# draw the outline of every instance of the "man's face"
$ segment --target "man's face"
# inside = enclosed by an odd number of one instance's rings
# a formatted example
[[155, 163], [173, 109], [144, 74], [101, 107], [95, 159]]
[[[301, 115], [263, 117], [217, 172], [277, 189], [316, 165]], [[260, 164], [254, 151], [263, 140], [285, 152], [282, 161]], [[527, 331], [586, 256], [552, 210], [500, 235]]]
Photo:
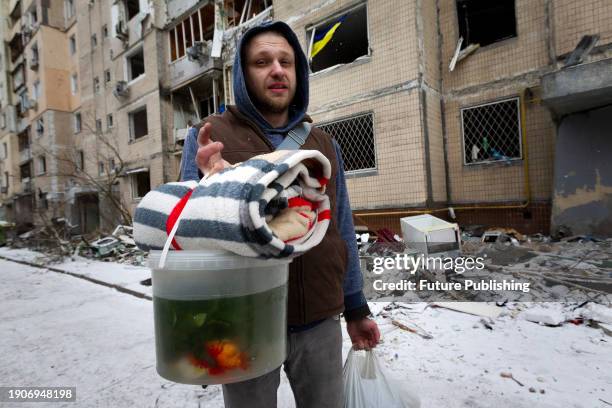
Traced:
[[245, 65], [245, 76], [247, 88], [251, 97], [258, 108], [263, 113], [282, 113], [287, 111], [296, 91], [296, 81], [295, 58], [293, 49], [282, 35], [272, 32], [264, 32], [253, 37], [247, 46], [245, 54], [246, 58]]

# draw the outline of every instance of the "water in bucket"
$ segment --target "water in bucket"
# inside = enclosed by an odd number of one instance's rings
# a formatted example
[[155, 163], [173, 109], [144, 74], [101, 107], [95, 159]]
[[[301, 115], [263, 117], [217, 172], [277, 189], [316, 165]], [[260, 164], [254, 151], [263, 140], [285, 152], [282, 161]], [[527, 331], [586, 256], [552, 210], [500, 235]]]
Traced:
[[169, 253], [164, 270], [158, 269], [159, 252], [153, 251], [150, 257], [150, 265], [153, 270], [153, 294], [157, 364], [157, 371], [163, 377], [176, 382], [191, 384], [221, 384], [242, 381], [260, 376], [273, 370], [281, 365], [286, 355], [286, 319], [288, 260], [262, 260], [242, 257], [223, 251], [178, 251]]

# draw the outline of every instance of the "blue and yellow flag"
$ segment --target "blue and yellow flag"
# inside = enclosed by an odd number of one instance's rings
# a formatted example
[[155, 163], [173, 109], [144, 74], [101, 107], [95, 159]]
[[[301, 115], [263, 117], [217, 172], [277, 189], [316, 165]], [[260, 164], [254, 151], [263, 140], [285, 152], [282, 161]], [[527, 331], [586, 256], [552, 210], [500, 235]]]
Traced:
[[314, 58], [329, 42], [338, 28], [342, 23], [345, 19], [347, 15], [344, 15], [336, 21], [325, 28], [319, 31], [318, 29], [315, 31], [314, 40], [311, 52], [310, 58]]

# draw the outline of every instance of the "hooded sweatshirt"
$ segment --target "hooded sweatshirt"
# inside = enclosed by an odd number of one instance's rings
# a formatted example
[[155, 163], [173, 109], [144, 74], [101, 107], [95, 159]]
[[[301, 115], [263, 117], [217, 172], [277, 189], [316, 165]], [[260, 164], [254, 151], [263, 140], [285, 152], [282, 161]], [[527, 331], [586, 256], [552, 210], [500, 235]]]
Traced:
[[[306, 57], [294, 32], [286, 23], [277, 21], [264, 23], [247, 30], [242, 37], [236, 50], [233, 68], [233, 89], [236, 106], [242, 114], [258, 125], [274, 147], [278, 147], [289, 131], [303, 121], [308, 107], [309, 97], [309, 69]], [[255, 35], [269, 31], [280, 32], [294, 50], [297, 86], [294, 98], [289, 108], [289, 119], [287, 124], [275, 129], [262, 115], [252, 101], [245, 82], [242, 57], [244, 52], [243, 48]], [[343, 285], [344, 295], [345, 317], [349, 320], [367, 316], [370, 312], [363, 291], [363, 281], [360, 268], [351, 209], [349, 201], [344, 172], [338, 170], [336, 182], [336, 215], [340, 233], [347, 246], [348, 254], [348, 263]], [[198, 180], [198, 173], [195, 161], [195, 154], [197, 150], [197, 134], [186, 139], [183, 156], [182, 175], [183, 180]], [[332, 140], [335, 150], [339, 167], [343, 169], [343, 162], [340, 148], [336, 141]]]

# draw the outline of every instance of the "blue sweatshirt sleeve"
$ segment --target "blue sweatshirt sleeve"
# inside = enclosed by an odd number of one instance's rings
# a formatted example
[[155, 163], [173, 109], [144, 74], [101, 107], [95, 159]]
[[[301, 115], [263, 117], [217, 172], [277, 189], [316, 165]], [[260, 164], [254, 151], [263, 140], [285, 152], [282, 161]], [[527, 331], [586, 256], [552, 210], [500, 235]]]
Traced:
[[339, 168], [336, 177], [336, 218], [338, 222], [339, 232], [347, 247], [348, 259], [347, 268], [343, 285], [345, 310], [344, 314], [347, 321], [360, 319], [369, 315], [370, 313], [363, 291], [363, 279], [359, 263], [359, 258], [351, 209], [348, 194], [344, 172], [344, 167], [341, 149], [334, 139], [333, 143]]
[[198, 148], [198, 140], [197, 142], [198, 131], [195, 127], [191, 127], [188, 132], [187, 136], [184, 143], [181, 164], [181, 181], [188, 181], [192, 180], [199, 181], [200, 179], [195, 159]]

